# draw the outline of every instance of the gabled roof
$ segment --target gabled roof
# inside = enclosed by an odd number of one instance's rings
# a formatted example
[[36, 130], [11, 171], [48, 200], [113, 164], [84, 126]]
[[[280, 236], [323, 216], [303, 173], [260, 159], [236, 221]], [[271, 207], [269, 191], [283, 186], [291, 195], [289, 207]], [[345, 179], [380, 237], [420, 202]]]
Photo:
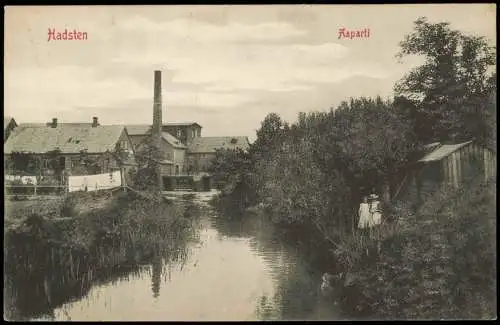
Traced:
[[[126, 128], [129, 135], [133, 136], [142, 135], [146, 135], [150, 134], [151, 130], [151, 126], [149, 125], [127, 125]], [[172, 135], [167, 132], [162, 132], [162, 137], [166, 142], [170, 144], [176, 148], [184, 148], [182, 149], [188, 148], [184, 145], [183, 145], [181, 141]]]
[[142, 124], [138, 125], [127, 125], [125, 126], [129, 135], [146, 135], [147, 133], [151, 131], [152, 126], [150, 125], [145, 124]]
[[63, 153], [80, 153], [83, 149], [88, 153], [103, 153], [107, 151], [114, 151], [117, 143], [124, 129], [123, 125], [110, 125], [93, 127], [90, 125], [86, 126], [78, 125], [59, 124], [56, 128], [45, 126], [27, 126], [21, 125], [14, 130], [4, 146], [4, 153], [20, 152], [31, 153], [44, 153], [58, 149]]
[[248, 150], [249, 146], [249, 142], [247, 136], [226, 136], [224, 137], [200, 137], [194, 138], [188, 148], [188, 152], [193, 153], [212, 153], [219, 149], [237, 149]]
[[181, 141], [169, 133], [167, 132], [162, 132], [162, 138], [171, 145], [176, 148], [184, 149], [188, 148], [184, 145], [183, 145]]
[[472, 143], [472, 141], [468, 141], [466, 142], [457, 144], [447, 145], [442, 145], [438, 143], [432, 143], [434, 144], [426, 145], [433, 148], [433, 150], [428, 153], [422, 158], [418, 161], [421, 162], [427, 162], [438, 161], [446, 157], [454, 152], [459, 149], [471, 143]]
[[11, 122], [12, 120], [17, 126], [17, 124], [14, 118], [8, 116], [4, 116], [4, 131]]
[[[57, 126], [74, 126], [87, 127], [91, 127], [92, 125], [92, 123], [85, 123], [73, 122], [67, 123], [68, 122], [61, 123], [63, 122], [58, 122]], [[51, 122], [47, 122], [45, 123], [25, 123], [19, 124], [23, 127], [50, 127], [52, 123]]]

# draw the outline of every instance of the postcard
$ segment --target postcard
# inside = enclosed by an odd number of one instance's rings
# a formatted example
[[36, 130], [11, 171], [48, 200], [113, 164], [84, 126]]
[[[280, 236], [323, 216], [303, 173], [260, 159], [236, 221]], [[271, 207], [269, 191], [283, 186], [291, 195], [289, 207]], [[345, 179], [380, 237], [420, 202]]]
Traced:
[[496, 6], [492, 4], [303, 5], [11, 6], [5, 6], [4, 91], [4, 320], [96, 321], [397, 320], [497, 319], [496, 269]]

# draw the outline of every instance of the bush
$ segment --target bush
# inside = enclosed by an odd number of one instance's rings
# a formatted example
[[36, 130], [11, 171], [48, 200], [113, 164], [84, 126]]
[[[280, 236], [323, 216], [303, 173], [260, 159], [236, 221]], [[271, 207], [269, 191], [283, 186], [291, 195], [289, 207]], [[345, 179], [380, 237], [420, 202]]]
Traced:
[[414, 218], [409, 218], [401, 225], [382, 236], [382, 251], [375, 261], [359, 257], [363, 248], [355, 239], [345, 245], [343, 252], [344, 259], [358, 277], [358, 281], [365, 298], [363, 303], [369, 305], [378, 317], [405, 319], [448, 319], [452, 318], [477, 319], [491, 319], [496, 313], [495, 221], [495, 191], [494, 184], [474, 184], [464, 190], [439, 193], [424, 203]]

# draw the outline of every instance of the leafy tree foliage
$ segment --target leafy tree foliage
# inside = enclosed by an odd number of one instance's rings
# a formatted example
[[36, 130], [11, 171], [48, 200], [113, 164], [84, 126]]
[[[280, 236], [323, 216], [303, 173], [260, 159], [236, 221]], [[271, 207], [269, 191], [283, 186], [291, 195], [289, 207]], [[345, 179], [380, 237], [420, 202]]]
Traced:
[[156, 191], [158, 187], [158, 174], [160, 166], [159, 162], [162, 158], [160, 150], [157, 144], [152, 137], [147, 137], [141, 144], [136, 151], [136, 161], [138, 165], [137, 170], [134, 171], [132, 177], [133, 188], [144, 191]]
[[[221, 153], [212, 168], [223, 183], [238, 179], [256, 193], [254, 202], [262, 202], [271, 212], [271, 221], [282, 226], [297, 227], [303, 235], [328, 241], [340, 251], [344, 246], [352, 249], [343, 250], [346, 263], [355, 268], [364, 298], [379, 315], [406, 318], [490, 317], [494, 312], [494, 216], [492, 189], [479, 186], [470, 186], [471, 192], [445, 193], [429, 198], [418, 212], [418, 219], [413, 219], [407, 227], [399, 229], [397, 222], [387, 226], [381, 255], [367, 265], [364, 256], [367, 247], [375, 247], [373, 242], [348, 244], [349, 240], [356, 241], [361, 236], [347, 236], [347, 231], [356, 223], [356, 213], [361, 197], [375, 190], [390, 202], [391, 186], [398, 184], [409, 162], [413, 160], [423, 144], [436, 141], [460, 141], [472, 138], [496, 150], [496, 75], [490, 71], [495, 63], [494, 51], [484, 38], [466, 35], [451, 29], [447, 23], [432, 24], [423, 17], [415, 22], [415, 30], [402, 41], [399, 56], [418, 55], [425, 57], [425, 63], [413, 70], [396, 85], [396, 95], [392, 101], [385, 101], [380, 98], [358, 98], [343, 102], [340, 106], [327, 112], [300, 113], [296, 122], [289, 125], [275, 112], [265, 117], [248, 154]], [[409, 215], [409, 211], [402, 211], [397, 220]]]
[[229, 151], [219, 152], [211, 170], [215, 178], [224, 184], [246, 184], [246, 191], [253, 193], [250, 198], [245, 198], [247, 204], [261, 203], [270, 208], [274, 222], [293, 227], [299, 225], [314, 232], [318, 231], [332, 242], [355, 223], [355, 212], [359, 203], [361, 194], [369, 194], [373, 187], [380, 191], [393, 180], [391, 176], [407, 163], [408, 156], [416, 148], [415, 137], [404, 112], [392, 103], [381, 99], [359, 98], [344, 102], [335, 110], [299, 114], [298, 121], [289, 126], [279, 115], [272, 113], [266, 116], [248, 153]]
[[496, 313], [495, 221], [495, 184], [472, 183], [469, 191], [439, 192], [424, 203], [417, 212], [417, 218], [411, 219], [390, 236], [385, 237], [382, 241], [383, 248], [377, 259], [368, 264], [366, 258], [351, 271], [356, 273], [357, 285], [361, 289], [363, 296], [359, 303], [368, 305], [378, 317], [400, 319], [491, 319]]
[[415, 30], [400, 43], [401, 49], [397, 56], [401, 59], [406, 56], [413, 55], [425, 57], [425, 62], [408, 73], [395, 87], [397, 94], [407, 98], [414, 117], [416, 130], [420, 139], [425, 141], [444, 140], [460, 140], [474, 138], [482, 141], [486, 139], [484, 132], [485, 123], [484, 114], [486, 107], [487, 99], [496, 88], [496, 74], [492, 71], [495, 64], [495, 49], [488, 45], [486, 38], [467, 35], [450, 28], [449, 23], [431, 23], [425, 18], [419, 18], [415, 23]]

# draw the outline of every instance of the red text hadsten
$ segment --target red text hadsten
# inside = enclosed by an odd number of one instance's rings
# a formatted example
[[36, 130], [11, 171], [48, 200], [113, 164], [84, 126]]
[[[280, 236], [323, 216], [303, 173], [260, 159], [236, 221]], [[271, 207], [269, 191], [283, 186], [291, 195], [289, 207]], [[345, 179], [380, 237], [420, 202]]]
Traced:
[[348, 39], [359, 38], [369, 38], [370, 36], [370, 29], [368, 28], [352, 30], [349, 30], [345, 28], [339, 28], [338, 35], [338, 39], [344, 38]]
[[57, 32], [55, 28], [49, 28], [48, 31], [48, 41], [71, 40], [87, 40], [88, 38], [87, 33], [85, 32], [80, 32], [74, 29], [73, 31], [69, 31], [65, 28], [63, 32], [58, 31]]

